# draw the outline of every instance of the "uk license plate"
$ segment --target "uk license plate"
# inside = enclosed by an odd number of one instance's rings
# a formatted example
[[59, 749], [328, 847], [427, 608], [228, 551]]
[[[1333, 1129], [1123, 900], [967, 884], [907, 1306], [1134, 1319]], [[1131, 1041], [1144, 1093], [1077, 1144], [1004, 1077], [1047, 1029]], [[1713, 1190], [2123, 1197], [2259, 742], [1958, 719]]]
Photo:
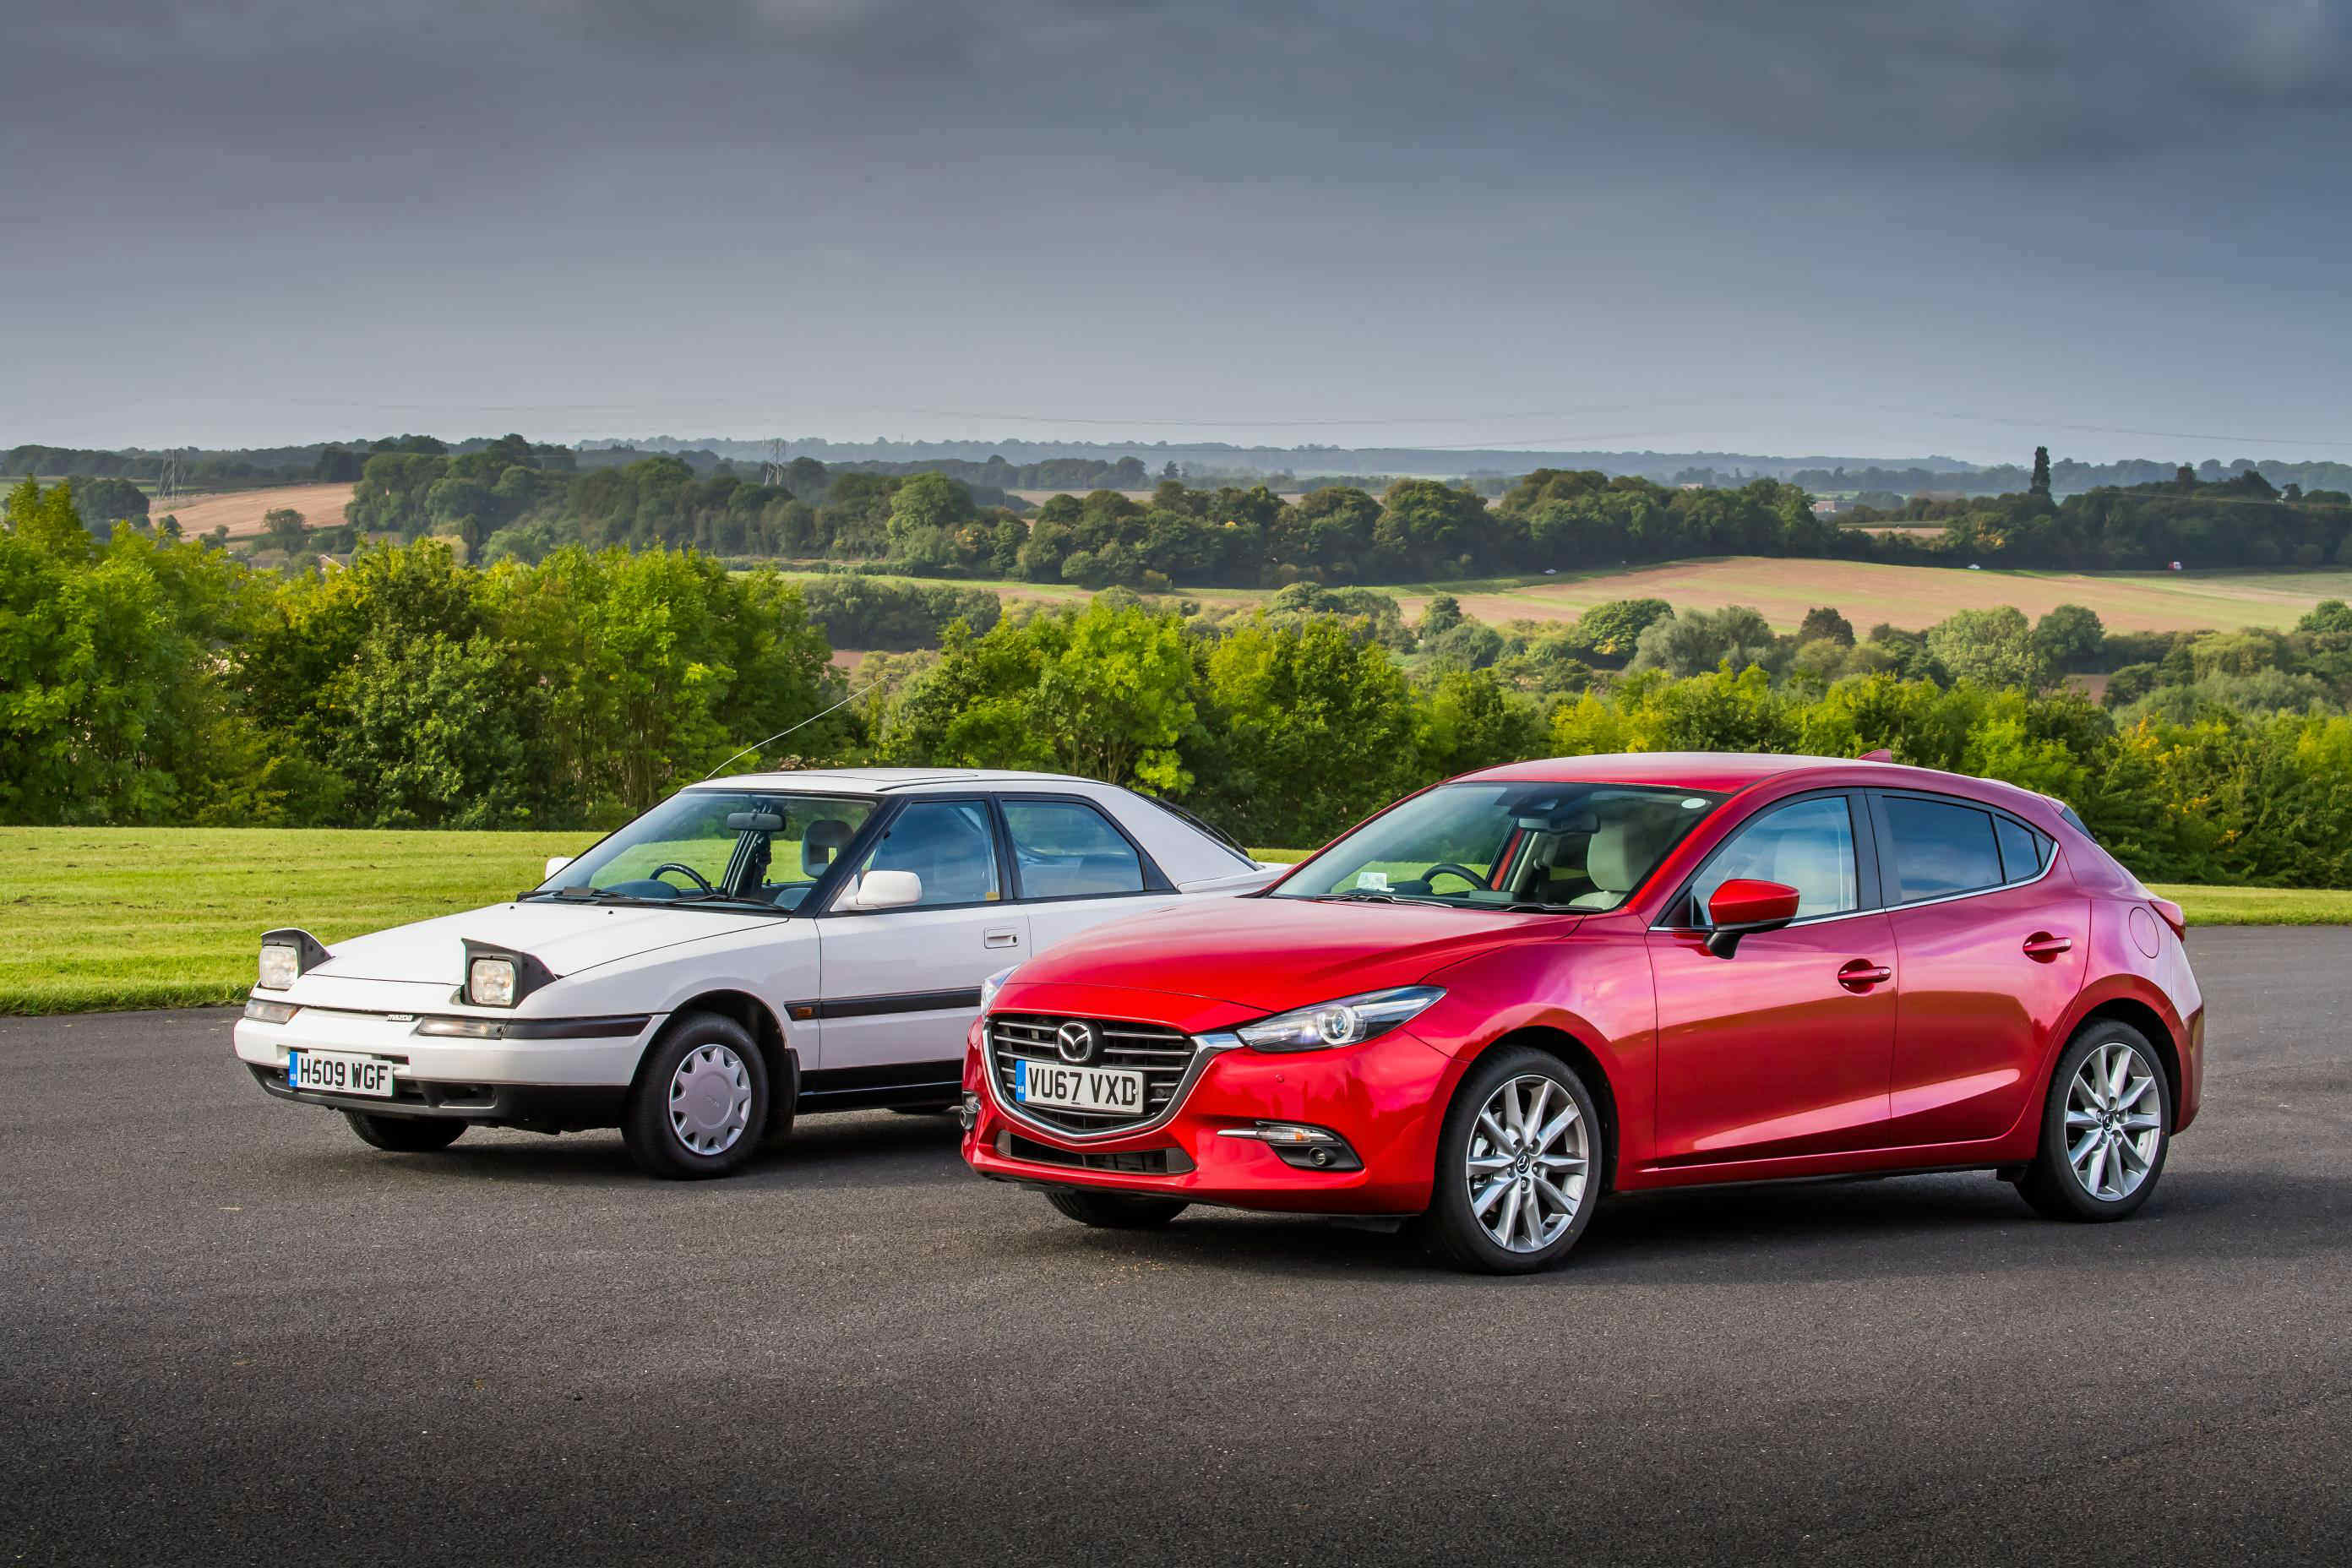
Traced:
[[394, 1064], [369, 1057], [298, 1048], [288, 1052], [287, 1081], [289, 1089], [387, 1099], [394, 1097]]
[[1142, 1072], [1126, 1069], [1068, 1067], [1021, 1058], [1015, 1062], [1014, 1098], [1018, 1103], [1057, 1109], [1118, 1113], [1139, 1117], [1143, 1114], [1145, 1081]]

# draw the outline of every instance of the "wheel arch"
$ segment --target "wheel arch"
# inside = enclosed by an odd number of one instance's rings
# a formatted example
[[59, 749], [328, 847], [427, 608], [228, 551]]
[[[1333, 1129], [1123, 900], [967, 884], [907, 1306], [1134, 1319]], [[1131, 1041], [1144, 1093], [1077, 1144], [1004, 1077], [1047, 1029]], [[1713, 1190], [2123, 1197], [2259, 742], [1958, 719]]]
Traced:
[[[715, 988], [694, 994], [677, 1003], [655, 1039], [660, 1040], [685, 1017], [696, 1013], [709, 1013], [729, 1018], [750, 1033], [758, 1046], [770, 1082], [770, 1117], [790, 1112], [796, 1102], [800, 1074], [796, 1052], [772, 1008], [756, 996], [740, 989]], [[653, 1055], [650, 1045], [640, 1061], [632, 1089], [641, 1081], [645, 1064]]]
[[2065, 1037], [2065, 1044], [2071, 1045], [2083, 1032], [2105, 1020], [2126, 1024], [2145, 1037], [2157, 1054], [2167, 1079], [2168, 1116], [2178, 1124], [2182, 1087], [2182, 1066], [2172, 1028], [2158, 1010], [2137, 996], [2116, 995], [2104, 999], [2087, 1010]]
[[1617, 1187], [1617, 1168], [1622, 1143], [1616, 1089], [1599, 1055], [1576, 1034], [1553, 1023], [1522, 1024], [1497, 1036], [1465, 1062], [1465, 1072], [1495, 1050], [1515, 1045], [1525, 1046], [1554, 1057], [1577, 1071], [1593, 1095], [1601, 1119], [1603, 1193]]

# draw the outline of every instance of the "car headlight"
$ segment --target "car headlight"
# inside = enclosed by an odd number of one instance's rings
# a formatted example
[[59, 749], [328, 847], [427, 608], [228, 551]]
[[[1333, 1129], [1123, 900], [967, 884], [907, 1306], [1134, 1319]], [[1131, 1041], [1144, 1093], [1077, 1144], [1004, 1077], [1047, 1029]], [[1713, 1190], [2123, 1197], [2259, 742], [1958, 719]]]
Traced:
[[493, 957], [477, 957], [468, 962], [467, 988], [467, 999], [476, 1005], [501, 1007], [512, 1006], [517, 999], [518, 967], [513, 958]]
[[997, 995], [1016, 972], [1019, 966], [1015, 965], [1000, 971], [984, 979], [981, 987], [979, 1009], [983, 1016], [987, 1013]]
[[243, 1016], [247, 1019], [270, 1024], [281, 1024], [290, 1021], [300, 1009], [296, 1005], [255, 997], [249, 998], [245, 1007]]
[[267, 942], [259, 950], [257, 984], [262, 989], [283, 990], [291, 986], [301, 973], [300, 958], [298, 949], [290, 943]]
[[1350, 1045], [1375, 1037], [1411, 1019], [1444, 995], [1442, 987], [1410, 986], [1363, 994], [1281, 1014], [1233, 1030], [1245, 1045], [1261, 1051], [1286, 1052], [1314, 1050]]

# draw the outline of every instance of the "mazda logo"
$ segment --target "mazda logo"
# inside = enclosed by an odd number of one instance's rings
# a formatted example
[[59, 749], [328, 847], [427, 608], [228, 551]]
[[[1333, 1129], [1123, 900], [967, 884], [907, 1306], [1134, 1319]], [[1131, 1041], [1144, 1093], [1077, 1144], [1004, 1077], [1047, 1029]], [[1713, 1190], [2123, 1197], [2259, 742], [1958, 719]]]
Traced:
[[1056, 1051], [1063, 1060], [1073, 1065], [1084, 1065], [1093, 1058], [1097, 1046], [1097, 1034], [1093, 1026], [1085, 1020], [1070, 1020], [1062, 1024], [1055, 1032]]

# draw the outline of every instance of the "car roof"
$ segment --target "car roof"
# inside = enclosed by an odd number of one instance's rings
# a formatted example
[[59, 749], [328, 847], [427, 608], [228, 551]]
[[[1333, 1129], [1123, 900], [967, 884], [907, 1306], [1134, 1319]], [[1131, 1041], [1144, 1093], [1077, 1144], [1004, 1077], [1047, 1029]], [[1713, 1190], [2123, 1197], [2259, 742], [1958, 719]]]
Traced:
[[1550, 783], [1601, 783], [1658, 786], [1730, 794], [1767, 782], [1791, 779], [1792, 775], [1817, 775], [1820, 784], [1918, 790], [1964, 795], [1987, 803], [2058, 805], [2048, 797], [2002, 782], [1888, 762], [1774, 753], [1663, 752], [1601, 754], [1528, 761], [1465, 774], [1454, 782]]
[[871, 795], [895, 794], [944, 787], [997, 787], [1018, 784], [1086, 787], [1091, 791], [1118, 787], [1074, 775], [1012, 770], [855, 767], [849, 768], [759, 773], [712, 779], [689, 787], [806, 790], [817, 793]]

